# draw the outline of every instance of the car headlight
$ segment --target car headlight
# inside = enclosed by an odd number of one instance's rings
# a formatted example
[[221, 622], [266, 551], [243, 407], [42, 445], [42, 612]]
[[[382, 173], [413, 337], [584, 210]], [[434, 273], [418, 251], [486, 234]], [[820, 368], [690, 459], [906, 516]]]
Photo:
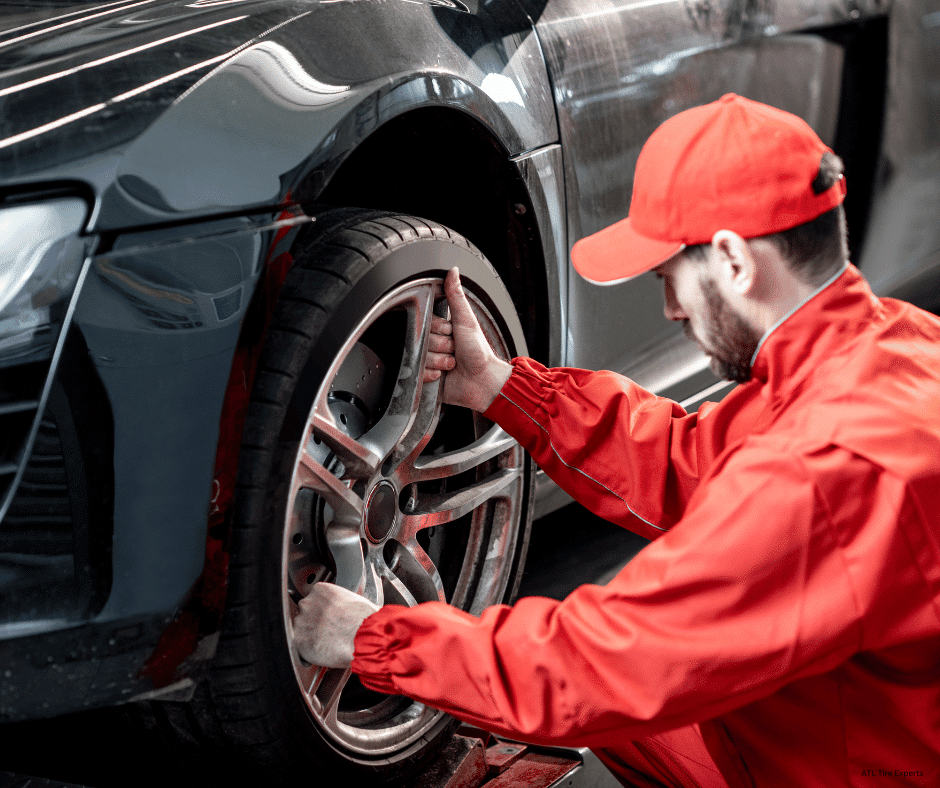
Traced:
[[0, 209], [0, 367], [43, 360], [51, 357], [60, 324], [81, 269], [83, 245], [79, 235], [87, 214], [86, 202], [78, 198], [62, 198], [40, 203], [8, 206]]

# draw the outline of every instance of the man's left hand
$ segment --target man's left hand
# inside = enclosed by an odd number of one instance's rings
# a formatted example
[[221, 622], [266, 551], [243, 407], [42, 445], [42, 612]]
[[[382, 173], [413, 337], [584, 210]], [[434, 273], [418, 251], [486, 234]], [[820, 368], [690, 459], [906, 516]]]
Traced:
[[294, 636], [294, 645], [301, 657], [311, 664], [331, 668], [347, 668], [353, 660], [355, 635], [364, 620], [379, 609], [375, 604], [353, 592], [335, 585], [324, 583], [318, 583], [312, 586], [310, 593], [299, 602], [299, 612], [293, 620]]

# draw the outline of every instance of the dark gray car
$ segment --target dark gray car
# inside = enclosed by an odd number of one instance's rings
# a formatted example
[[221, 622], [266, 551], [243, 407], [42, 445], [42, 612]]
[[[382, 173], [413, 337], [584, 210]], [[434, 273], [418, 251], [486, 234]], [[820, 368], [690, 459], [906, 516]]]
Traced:
[[697, 348], [663, 318], [660, 288], [652, 277], [608, 287], [589, 286], [572, 271], [568, 253], [574, 241], [627, 215], [636, 156], [652, 129], [674, 113], [733, 91], [803, 116], [846, 161], [851, 254], [877, 290], [934, 309], [940, 304], [940, 4], [935, 0], [784, 2], [765, 0], [0, 0], [0, 670], [0, 721], [10, 722], [117, 704], [184, 740], [232, 749], [283, 772], [393, 781], [422, 767], [456, 724], [434, 708], [364, 690], [350, 674], [305, 665], [291, 650], [291, 616], [312, 582], [338, 582], [382, 604], [444, 600], [472, 612], [514, 598], [533, 520], [567, 501], [504, 432], [478, 414], [439, 406], [437, 386], [420, 383], [430, 315], [443, 309], [441, 276], [458, 264], [484, 329], [503, 357], [528, 354], [548, 364], [614, 369], [690, 408], [728, 392]]

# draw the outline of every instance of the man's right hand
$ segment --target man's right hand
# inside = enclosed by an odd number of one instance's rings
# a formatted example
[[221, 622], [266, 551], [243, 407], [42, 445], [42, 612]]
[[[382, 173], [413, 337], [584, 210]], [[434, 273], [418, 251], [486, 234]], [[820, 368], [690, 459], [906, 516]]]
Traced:
[[424, 376], [425, 383], [438, 379], [444, 374], [442, 401], [449, 404], [466, 407], [479, 412], [485, 411], [496, 397], [512, 371], [511, 364], [497, 357], [490, 346], [473, 312], [461, 285], [458, 270], [455, 266], [448, 273], [443, 287], [450, 307], [450, 320], [438, 317], [433, 317]]

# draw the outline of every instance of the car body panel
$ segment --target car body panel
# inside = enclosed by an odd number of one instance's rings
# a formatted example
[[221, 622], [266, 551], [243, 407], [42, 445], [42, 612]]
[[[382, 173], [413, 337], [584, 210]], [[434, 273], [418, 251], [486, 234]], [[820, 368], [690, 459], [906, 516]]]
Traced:
[[[107, 237], [106, 250], [91, 261], [75, 307], [64, 367], [91, 387], [61, 398], [88, 428], [96, 431], [108, 448], [95, 464], [98, 505], [91, 523], [71, 524], [75, 531], [93, 532], [100, 551], [79, 573], [95, 588], [86, 596], [62, 595], [53, 614], [6, 604], [0, 630], [7, 666], [34, 691], [0, 692], [0, 719], [15, 719], [116, 702], [170, 685], [211, 657], [224, 586], [225, 539], [206, 531], [220, 494], [216, 454], [232, 366], [242, 335], [244, 317], [271, 256], [290, 252], [281, 211], [295, 198], [314, 200], [350, 152], [385, 122], [413, 109], [441, 106], [476, 119], [526, 172], [558, 138], [555, 115], [537, 40], [520, 8], [508, 1], [500, 13], [467, 4], [259, 2], [211, 3], [132, 0], [128, 2], [34, 9], [3, 18], [0, 40], [0, 193], [17, 199], [59, 183], [83, 190], [92, 204], [87, 230]], [[75, 682], [56, 687], [41, 676], [62, 662], [57, 631], [73, 632], [72, 645], [88, 638], [96, 647], [77, 649], [75, 660], [107, 661], [110, 652], [140, 651], [131, 661], [114, 654], [117, 680], [87, 682], [87, 671], [70, 669]], [[40, 593], [50, 588], [47, 566], [18, 567], [18, 582]], [[56, 695], [55, 703], [36, 706], [31, 699], [41, 685]], [[57, 557], [59, 569], [80, 563], [75, 552]], [[110, 638], [111, 624], [135, 637]], [[310, 221], [297, 209], [296, 224]], [[95, 402], [77, 404], [84, 392]]]
[[940, 223], [936, 221], [940, 200], [940, 99], [940, 3], [926, 2], [895, 3], [890, 18], [889, 62], [890, 71], [878, 181], [865, 247], [858, 263], [878, 293], [894, 295], [935, 311], [940, 307]]
[[564, 296], [568, 292], [570, 267], [568, 261], [567, 225], [565, 221], [564, 160], [561, 146], [556, 143], [512, 159], [527, 187], [534, 210], [545, 261], [549, 295], [548, 312], [549, 325], [548, 364], [558, 366], [564, 362], [564, 339], [567, 335], [567, 302]]
[[[804, 4], [735, 0], [716, 3], [678, 2], [582, 2], [523, 0], [536, 23], [554, 85], [565, 165], [569, 244], [628, 215], [633, 166], [644, 141], [658, 124], [677, 112], [733, 92], [786, 109], [806, 119], [831, 146], [850, 135], [839, 100], [847, 79], [843, 47], [827, 32], [843, 25], [886, 19], [889, 31], [884, 135], [875, 172], [869, 183], [848, 180], [852, 202], [854, 182], [870, 202], [871, 228], [850, 215], [850, 236], [855, 232], [855, 259], [879, 293], [903, 297], [936, 309], [940, 297], [925, 296], [940, 285], [936, 215], [938, 207], [936, 125], [940, 7], [936, 2], [886, 1]], [[611, 369], [624, 373], [650, 389], [695, 407], [706, 393], [713, 397], [729, 390], [708, 371], [707, 358], [662, 319], [660, 287], [650, 275], [622, 284], [598, 288], [577, 276], [572, 267], [569, 276], [565, 363], [574, 366]], [[619, 342], [597, 343], [604, 332], [614, 332]]]
[[[114, 250], [95, 259], [79, 301], [76, 320], [114, 416], [114, 529], [112, 537], [113, 579], [108, 602], [96, 617], [112, 618], [165, 610], [177, 605], [201, 573], [205, 522], [212, 490], [213, 466], [223, 397], [245, 309], [261, 269], [260, 234], [252, 231], [183, 242], [184, 256], [178, 243]], [[200, 378], [206, 383], [199, 397], [193, 396], [192, 381]]]
[[[545, 50], [555, 90], [565, 162], [569, 236], [571, 243], [628, 215], [634, 164], [644, 142], [659, 123], [677, 112], [733, 92], [780, 106], [804, 117], [830, 143], [834, 137], [841, 72], [841, 49], [816, 36], [781, 36], [781, 32], [834, 22], [837, 11], [805, 3], [798, 14], [793, 4], [743, 3], [732, 0], [717, 3], [608, 1], [588, 2], [525, 2], [531, 13], [540, 13], [536, 25]], [[706, 371], [708, 359], [662, 318], [660, 286], [652, 277], [600, 288], [581, 279], [571, 269], [568, 279], [569, 331], [565, 362], [573, 366], [612, 369], [629, 375], [651, 390], [673, 394], [680, 400], [716, 382]], [[599, 343], [595, 337], [614, 334], [619, 341]]]
[[[102, 230], [141, 226], [281, 203], [289, 192], [312, 199], [349, 151], [381, 124], [403, 112], [423, 106], [447, 106], [479, 118], [514, 156], [557, 140], [555, 117], [537, 41], [514, 3], [504, 3], [499, 15], [482, 6], [472, 13], [433, 3], [332, 3], [249, 1], [227, 4], [133, 2], [71, 19], [69, 34], [62, 34], [56, 19], [26, 32], [21, 27], [0, 36], [0, 57], [13, 66], [0, 76], [0, 167], [7, 187], [36, 178], [76, 179], [93, 184], [100, 201], [92, 227]], [[408, 40], [407, 50], [395, 45]]]
[[[25, 611], [2, 606], [6, 621], [0, 623], [0, 652], [11, 675], [55, 692], [55, 702], [38, 711], [14, 682], [0, 693], [0, 721], [120, 701], [177, 681], [176, 667], [199, 650], [199, 642], [213, 643], [213, 626], [177, 633], [188, 646], [169, 669], [163, 667], [158, 643], [180, 611], [198, 611], [204, 622], [216, 620], [222, 611], [208, 607], [219, 598], [199, 583], [213, 556], [206, 547], [220, 545], [217, 534], [207, 542], [207, 524], [218, 496], [216, 457], [222, 411], [244, 321], [259, 280], [271, 260], [289, 250], [293, 235], [310, 217], [285, 213], [240, 217], [187, 226], [185, 233], [165, 230], [126, 234], [111, 250], [89, 259], [84, 284], [76, 298], [69, 336], [57, 375], [77, 421], [82, 420], [108, 452], [84, 461], [83, 476], [99, 473], [92, 491], [109, 502], [107, 508], [94, 509], [93, 527], [96, 546], [85, 559], [95, 593], [82, 597], [70, 595], [56, 617], [32, 617], [24, 626]], [[87, 659], [99, 664], [100, 674], [120, 678], [88, 682]], [[48, 576], [35, 571], [31, 586], [48, 589]], [[63, 433], [66, 455], [80, 444]], [[65, 682], [62, 670], [76, 680]]]

